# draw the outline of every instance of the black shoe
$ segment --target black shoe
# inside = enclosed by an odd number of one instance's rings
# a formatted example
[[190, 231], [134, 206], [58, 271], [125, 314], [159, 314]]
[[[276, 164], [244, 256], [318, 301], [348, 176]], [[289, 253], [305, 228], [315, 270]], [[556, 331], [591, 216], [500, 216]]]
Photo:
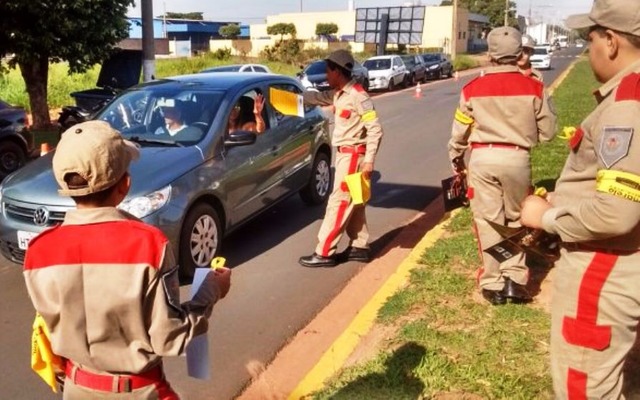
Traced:
[[482, 294], [483, 298], [490, 302], [493, 305], [502, 305], [506, 304], [507, 300], [503, 295], [502, 291], [490, 290], [486, 289], [482, 289]]
[[531, 297], [528, 292], [525, 286], [514, 282], [509, 277], [505, 277], [504, 282], [504, 287], [502, 291], [503, 298], [510, 299], [514, 303], [525, 303], [531, 301]]
[[369, 249], [363, 248], [353, 247], [349, 246], [344, 252], [344, 257], [347, 261], [368, 262], [370, 261], [370, 253]]
[[303, 266], [308, 267], [332, 267], [338, 264], [335, 256], [324, 257], [314, 253], [309, 256], [304, 256], [299, 259], [299, 263]]

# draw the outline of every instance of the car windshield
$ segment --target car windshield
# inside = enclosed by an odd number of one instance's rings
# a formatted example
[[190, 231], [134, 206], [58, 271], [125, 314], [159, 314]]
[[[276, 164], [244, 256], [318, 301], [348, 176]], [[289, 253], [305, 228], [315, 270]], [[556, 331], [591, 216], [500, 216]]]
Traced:
[[425, 54], [421, 56], [425, 62], [431, 62], [438, 61], [440, 60], [440, 56], [437, 54]]
[[326, 74], [326, 62], [324, 61], [316, 61], [307, 66], [307, 67], [304, 72], [308, 75]]
[[238, 66], [233, 66], [217, 67], [205, 70], [205, 72], [237, 72], [240, 70], [241, 66], [237, 65]]
[[414, 57], [402, 57], [402, 58], [404, 62], [407, 67], [412, 67], [416, 65]]
[[224, 97], [224, 93], [220, 92], [173, 88], [169, 89], [156, 86], [149, 86], [127, 91], [110, 102], [95, 118], [105, 120], [122, 133], [126, 138], [150, 145], [157, 144], [182, 146], [195, 144], [201, 140], [208, 131]]
[[391, 60], [389, 59], [370, 59], [366, 61], [365, 60], [364, 67], [370, 70], [386, 70], [391, 68]]
[[548, 50], [546, 47], [542, 48], [540, 48], [536, 47], [535, 49], [534, 47], [534, 53], [532, 54], [541, 55], [546, 55], [548, 54]]

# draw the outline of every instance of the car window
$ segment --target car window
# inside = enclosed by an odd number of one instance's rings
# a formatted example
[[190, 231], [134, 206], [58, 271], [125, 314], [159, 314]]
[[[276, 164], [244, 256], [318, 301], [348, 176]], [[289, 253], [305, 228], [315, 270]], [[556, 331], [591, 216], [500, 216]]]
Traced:
[[326, 72], [326, 62], [323, 60], [319, 61], [317, 61], [310, 64], [305, 68], [303, 72], [308, 75], [325, 74]]
[[266, 68], [265, 68], [261, 66], [253, 66], [254, 71], [256, 72], [267, 73], [267, 72]]
[[[192, 145], [200, 141], [208, 131], [219, 109], [224, 93], [212, 91], [185, 90], [177, 88], [167, 89], [159, 89], [152, 87], [147, 87], [125, 92], [108, 104], [96, 117], [109, 123], [126, 137], [153, 140], [165, 140], [185, 145]], [[169, 118], [176, 114], [180, 114], [174, 118], [178, 121], [177, 125], [183, 128], [175, 132], [170, 132], [166, 129], [169, 123]]]
[[387, 70], [391, 68], [391, 60], [389, 59], [370, 59], [365, 61], [364, 66], [366, 68], [369, 70]]
[[547, 55], [548, 53], [548, 49], [545, 47], [535, 47], [534, 49], [534, 53], [532, 54], [541, 55]]
[[[256, 119], [254, 113], [255, 100], [258, 94], [263, 94], [259, 88], [254, 88], [256, 89], [247, 90], [236, 100], [227, 117], [227, 125], [228, 131], [239, 130], [255, 130]], [[265, 107], [262, 111], [262, 117], [265, 123], [265, 130], [269, 130], [269, 118]]]
[[408, 57], [402, 57], [402, 59], [407, 67], [410, 68], [414, 67], [416, 65], [415, 58], [412, 56]]
[[[274, 84], [269, 86], [281, 90], [286, 91], [298, 95], [302, 95], [302, 92], [297, 86], [288, 84]], [[277, 122], [279, 124], [291, 118], [297, 118], [296, 116], [286, 115], [277, 110], [273, 105], [271, 105]], [[304, 109], [305, 113], [309, 111], [315, 107], [306, 105], [305, 104]]]
[[205, 70], [204, 72], [236, 72], [240, 71], [240, 66], [224, 66], [222, 67], [216, 67]]
[[393, 64], [394, 66], [398, 66], [398, 67], [402, 65], [402, 62], [400, 58], [398, 57], [397, 57], [393, 59]]
[[438, 54], [426, 54], [422, 55], [422, 57], [425, 62], [435, 62], [439, 61], [440, 58]]

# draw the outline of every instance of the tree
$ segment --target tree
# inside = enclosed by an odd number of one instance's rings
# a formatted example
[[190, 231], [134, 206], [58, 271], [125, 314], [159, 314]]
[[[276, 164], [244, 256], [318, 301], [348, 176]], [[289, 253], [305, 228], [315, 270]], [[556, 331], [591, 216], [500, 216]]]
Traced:
[[451, 6], [453, 5], [453, 1], [451, 0], [442, 0], [440, 6]]
[[22, 0], [1, 0], [0, 5], [0, 56], [13, 55], [7, 65], [12, 68], [17, 65], [25, 82], [33, 117], [34, 127], [41, 128], [51, 125], [47, 101], [47, 89], [49, 62], [68, 61], [70, 73], [84, 72], [90, 67], [105, 60], [110, 54], [117, 43], [128, 36], [128, 23], [126, 17], [128, 7], [133, 4], [133, 0], [65, 0], [29, 2]]
[[338, 31], [338, 25], [334, 23], [318, 23], [316, 26], [315, 34], [324, 37], [328, 39], [330, 35], [335, 35]]
[[[489, 18], [491, 27], [495, 27], [504, 26], [505, 6], [505, 0], [459, 0], [459, 5], [467, 9], [471, 12], [487, 16]], [[517, 26], [517, 22], [513, 10], [515, 11], [516, 3], [512, 1], [509, 1], [509, 21], [508, 19], [509, 26]]]
[[190, 12], [186, 13], [172, 12], [167, 12], [164, 17], [168, 19], [178, 19], [199, 20], [203, 20], [203, 12]]
[[222, 26], [219, 30], [219, 34], [225, 38], [231, 39], [235, 39], [236, 38], [240, 35], [241, 31], [239, 25], [235, 24], [227, 24], [229, 25]]
[[280, 35], [280, 42], [284, 41], [283, 40], [283, 36], [288, 34], [295, 38], [296, 34], [296, 29], [295, 24], [291, 23], [278, 23], [267, 27], [267, 33], [270, 35]]

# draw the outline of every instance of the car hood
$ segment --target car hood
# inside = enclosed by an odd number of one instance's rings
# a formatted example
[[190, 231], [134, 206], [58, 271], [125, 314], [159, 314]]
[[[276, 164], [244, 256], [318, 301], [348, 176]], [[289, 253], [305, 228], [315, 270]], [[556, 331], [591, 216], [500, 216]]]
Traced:
[[[132, 186], [129, 193], [128, 198], [141, 196], [162, 188], [203, 162], [202, 154], [195, 146], [183, 147], [185, 148], [167, 147], [142, 147], [140, 157], [137, 161], [132, 162], [129, 169], [132, 179]], [[5, 179], [2, 184], [2, 192], [3, 198], [9, 198], [21, 202], [43, 204], [54, 206], [73, 206], [74, 204], [71, 198], [57, 195], [58, 186], [52, 171], [52, 159], [54, 152], [51, 152], [31, 162]]]
[[431, 62], [426, 62], [424, 63], [426, 68], [433, 66], [433, 65], [437, 65], [441, 63], [437, 61], [429, 61]]

